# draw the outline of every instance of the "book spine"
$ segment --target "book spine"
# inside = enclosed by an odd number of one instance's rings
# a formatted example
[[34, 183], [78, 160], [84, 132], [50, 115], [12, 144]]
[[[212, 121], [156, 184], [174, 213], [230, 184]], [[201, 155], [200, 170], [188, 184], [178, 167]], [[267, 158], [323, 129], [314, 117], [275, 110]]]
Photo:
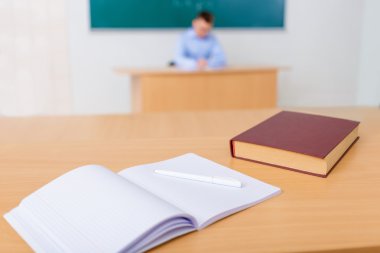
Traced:
[[231, 156], [234, 157], [235, 157], [234, 146], [234, 141], [232, 138], [230, 141], [230, 148]]

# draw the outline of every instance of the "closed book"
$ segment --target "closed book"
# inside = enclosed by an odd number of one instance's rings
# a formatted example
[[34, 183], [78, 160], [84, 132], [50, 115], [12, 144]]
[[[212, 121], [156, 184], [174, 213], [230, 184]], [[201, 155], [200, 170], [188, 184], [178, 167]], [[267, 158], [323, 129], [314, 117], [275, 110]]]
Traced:
[[297, 112], [282, 111], [253, 127], [231, 139], [230, 144], [232, 156], [238, 158], [275, 166], [278, 167], [323, 177], [327, 177], [329, 173], [358, 138], [358, 128], [360, 122], [349, 120]]

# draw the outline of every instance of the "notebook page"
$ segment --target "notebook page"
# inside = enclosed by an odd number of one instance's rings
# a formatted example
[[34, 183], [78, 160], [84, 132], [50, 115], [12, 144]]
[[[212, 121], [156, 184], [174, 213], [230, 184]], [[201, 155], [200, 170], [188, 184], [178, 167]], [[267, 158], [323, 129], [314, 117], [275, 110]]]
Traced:
[[[24, 213], [23, 217], [31, 216], [35, 220], [34, 225], [38, 225], [40, 231], [48, 237], [65, 252], [117, 252], [123, 249], [128, 245], [140, 240], [156, 225], [172, 220], [179, 216], [186, 217], [181, 211], [114, 173], [100, 166], [90, 165], [78, 168], [56, 179], [24, 199], [16, 209], [18, 214]], [[8, 216], [13, 216], [11, 211]], [[31, 221], [31, 218], [23, 221]]]
[[166, 224], [161, 226], [151, 234], [142, 238], [142, 240], [137, 243], [130, 248], [129, 247], [127, 252], [143, 252], [165, 242], [174, 238], [193, 231], [197, 229], [192, 224], [190, 225], [186, 221], [187, 225], [183, 224], [179, 224], [181, 222], [175, 222], [177, 224], [173, 224], [173, 222], [169, 222]]
[[[167, 160], [155, 163], [137, 166], [123, 170], [119, 174], [179, 208], [196, 218], [200, 228], [204, 227], [217, 220], [238, 211], [265, 200], [279, 193], [280, 189], [235, 171], [199, 156], [195, 154], [190, 153]], [[243, 183], [243, 188], [230, 187], [177, 178], [160, 175], [153, 172], [158, 169], [167, 170], [210, 176], [229, 177], [237, 179]]]

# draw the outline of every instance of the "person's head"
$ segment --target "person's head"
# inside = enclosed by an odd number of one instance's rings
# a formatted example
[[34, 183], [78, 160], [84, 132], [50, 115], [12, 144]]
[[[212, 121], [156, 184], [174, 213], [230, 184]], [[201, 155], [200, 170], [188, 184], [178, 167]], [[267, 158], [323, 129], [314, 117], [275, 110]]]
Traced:
[[197, 16], [192, 22], [192, 25], [195, 32], [197, 36], [202, 38], [207, 36], [211, 30], [213, 26], [214, 17], [211, 13], [206, 11], [201, 11]]

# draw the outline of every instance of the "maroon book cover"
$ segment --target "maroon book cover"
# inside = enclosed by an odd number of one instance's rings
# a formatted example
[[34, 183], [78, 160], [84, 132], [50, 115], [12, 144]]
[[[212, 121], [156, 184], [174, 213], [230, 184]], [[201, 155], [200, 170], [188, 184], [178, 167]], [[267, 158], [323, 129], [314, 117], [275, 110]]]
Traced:
[[283, 111], [231, 139], [231, 150], [232, 156], [234, 156], [233, 145], [233, 141], [246, 142], [299, 153], [323, 159], [350, 133], [358, 126], [360, 122], [349, 120], [303, 113]]

